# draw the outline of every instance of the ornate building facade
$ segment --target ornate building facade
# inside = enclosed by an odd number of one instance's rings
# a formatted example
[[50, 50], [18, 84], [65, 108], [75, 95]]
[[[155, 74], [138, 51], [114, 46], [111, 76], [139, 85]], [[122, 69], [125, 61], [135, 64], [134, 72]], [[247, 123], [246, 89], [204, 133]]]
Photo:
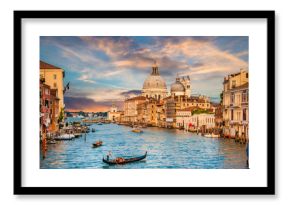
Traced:
[[248, 139], [249, 112], [248, 101], [249, 86], [248, 81], [248, 71], [242, 69], [237, 73], [231, 74], [224, 78], [224, 82], [223, 83], [224, 87], [223, 94], [223, 109], [224, 131], [224, 135], [233, 138], [238, 138], [243, 140], [241, 141], [247, 141]]
[[189, 76], [177, 76], [174, 83], [170, 86], [170, 93], [167, 93], [167, 89], [165, 80], [160, 76], [157, 64], [155, 62], [152, 67], [152, 71], [150, 75], [146, 78], [144, 82], [141, 96], [130, 98], [125, 100], [124, 111], [124, 117], [125, 121], [131, 123], [135, 123], [146, 124], [150, 126], [167, 127], [178, 128], [176, 120], [177, 115], [176, 115], [179, 110], [190, 107], [193, 107], [207, 110], [211, 108], [210, 100], [205, 96], [191, 96], [191, 84]]
[[59, 99], [59, 106], [58, 114], [60, 114], [61, 110], [61, 109], [65, 107], [64, 100], [64, 93], [63, 78], [65, 77], [65, 73], [63, 69], [47, 63], [42, 61], [40, 61], [40, 78], [43, 79], [44, 79], [44, 83], [50, 86], [51, 89], [57, 89], [57, 96]]

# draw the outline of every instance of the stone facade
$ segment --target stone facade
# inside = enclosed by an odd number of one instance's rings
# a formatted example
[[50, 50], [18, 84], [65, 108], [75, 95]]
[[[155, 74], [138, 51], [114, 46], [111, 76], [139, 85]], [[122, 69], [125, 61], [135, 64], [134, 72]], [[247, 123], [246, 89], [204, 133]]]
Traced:
[[249, 104], [248, 106], [249, 95], [248, 72], [245, 70], [241, 69], [239, 73], [231, 74], [224, 78], [224, 84], [223, 82], [224, 87], [223, 92], [223, 110], [224, 130], [224, 134], [226, 137], [237, 138], [241, 139], [246, 142], [249, 138], [248, 134], [249, 118]]

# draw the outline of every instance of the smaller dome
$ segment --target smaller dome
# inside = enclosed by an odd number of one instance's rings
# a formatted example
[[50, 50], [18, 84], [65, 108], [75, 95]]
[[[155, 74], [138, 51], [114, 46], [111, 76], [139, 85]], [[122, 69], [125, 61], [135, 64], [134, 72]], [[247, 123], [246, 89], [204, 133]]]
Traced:
[[171, 85], [171, 92], [185, 92], [185, 88], [183, 84], [180, 82], [178, 81], [174, 83]]

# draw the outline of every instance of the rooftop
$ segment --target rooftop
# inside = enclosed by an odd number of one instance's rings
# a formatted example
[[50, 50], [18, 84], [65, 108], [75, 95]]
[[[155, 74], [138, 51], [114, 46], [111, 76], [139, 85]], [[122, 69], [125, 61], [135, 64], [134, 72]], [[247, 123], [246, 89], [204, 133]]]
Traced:
[[55, 66], [47, 63], [43, 61], [40, 61], [40, 69], [59, 69], [63, 70], [64, 69]]

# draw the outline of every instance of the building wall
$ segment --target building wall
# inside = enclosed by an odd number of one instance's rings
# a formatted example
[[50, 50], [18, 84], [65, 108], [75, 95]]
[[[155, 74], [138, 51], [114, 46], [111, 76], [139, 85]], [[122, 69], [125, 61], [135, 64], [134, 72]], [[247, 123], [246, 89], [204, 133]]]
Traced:
[[138, 112], [137, 107], [139, 103], [142, 103], [146, 101], [146, 98], [144, 97], [139, 96], [137, 97], [136, 97], [125, 100], [124, 105], [124, 120], [127, 122], [137, 122], [138, 120]]
[[117, 112], [119, 111], [115, 112], [108, 112], [108, 114], [107, 119], [111, 121], [120, 121], [120, 118], [121, 112]]
[[51, 122], [51, 114], [50, 116], [51, 111], [50, 88], [51, 87], [43, 83], [40, 83], [40, 129], [41, 133], [46, 132]]
[[196, 114], [198, 115], [194, 115], [191, 117], [191, 121], [193, 125], [199, 128], [202, 128], [200, 127], [205, 126], [206, 129], [213, 128], [215, 127], [215, 119], [214, 114]]
[[197, 128], [201, 129], [203, 127], [206, 129], [214, 128], [215, 126], [215, 118], [214, 114], [197, 114], [191, 115], [191, 112], [189, 111], [179, 111], [177, 112], [176, 121], [176, 128], [190, 127], [189, 126], [189, 125], [193, 126], [195, 129]]
[[241, 70], [240, 73], [232, 74], [227, 76], [224, 80], [223, 103], [223, 109], [224, 135], [227, 137], [236, 138], [240, 138], [244, 140], [248, 140], [249, 136], [248, 135], [249, 113], [248, 102], [248, 95], [249, 91], [248, 84], [248, 74], [245, 70]]
[[190, 121], [191, 113], [191, 111], [184, 111], [180, 110], [176, 112], [176, 127], [184, 127], [184, 125]]
[[61, 110], [61, 108], [64, 108], [64, 103], [63, 88], [64, 90], [63, 81], [63, 72], [65, 72], [61, 69], [40, 69], [40, 74], [42, 78], [43, 76], [45, 80], [45, 84], [49, 85], [52, 89], [56, 89], [58, 90], [59, 106], [59, 113]]
[[176, 122], [176, 108], [177, 110], [175, 100], [173, 98], [166, 100], [166, 126], [169, 127], [174, 127]]

